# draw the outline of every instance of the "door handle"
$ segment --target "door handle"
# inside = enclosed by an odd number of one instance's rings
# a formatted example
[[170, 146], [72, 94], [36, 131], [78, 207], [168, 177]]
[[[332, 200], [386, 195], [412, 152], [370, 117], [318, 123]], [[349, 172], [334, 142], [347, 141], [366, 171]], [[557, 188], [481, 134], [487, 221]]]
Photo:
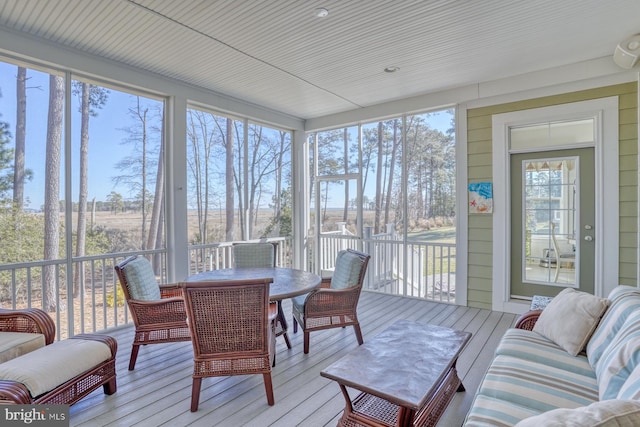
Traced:
[[595, 239], [591, 236], [588, 235], [584, 237], [584, 240], [590, 242], [594, 240]]

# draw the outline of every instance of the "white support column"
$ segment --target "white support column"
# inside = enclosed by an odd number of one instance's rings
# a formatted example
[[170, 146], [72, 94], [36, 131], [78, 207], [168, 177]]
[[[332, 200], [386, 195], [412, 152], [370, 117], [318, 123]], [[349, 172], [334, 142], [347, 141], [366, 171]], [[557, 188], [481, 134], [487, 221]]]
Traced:
[[293, 216], [292, 220], [293, 240], [293, 267], [296, 268], [306, 269], [308, 262], [307, 256], [308, 250], [308, 238], [307, 234], [309, 227], [308, 220], [309, 216], [309, 196], [308, 192], [309, 184], [309, 166], [308, 143], [305, 132], [301, 131], [292, 131], [292, 208]]
[[166, 105], [165, 120], [165, 169], [166, 175], [165, 198], [166, 202], [165, 213], [167, 256], [167, 277], [169, 282], [175, 282], [186, 278], [189, 274], [188, 238], [187, 219], [187, 185], [186, 152], [186, 117], [187, 101], [185, 97], [170, 97]]

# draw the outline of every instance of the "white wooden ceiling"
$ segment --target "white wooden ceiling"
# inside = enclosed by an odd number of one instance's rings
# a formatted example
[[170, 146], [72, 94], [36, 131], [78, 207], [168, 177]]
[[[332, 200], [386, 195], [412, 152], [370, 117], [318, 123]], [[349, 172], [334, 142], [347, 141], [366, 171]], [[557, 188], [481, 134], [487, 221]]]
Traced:
[[[314, 118], [441, 90], [479, 83], [612, 55], [617, 44], [623, 39], [640, 31], [640, 0], [213, 0], [0, 0], [0, 27], [47, 39], [52, 42], [247, 101], [304, 119]], [[314, 11], [321, 6], [330, 12], [324, 19], [316, 17]], [[382, 71], [390, 65], [401, 69], [393, 74]]]

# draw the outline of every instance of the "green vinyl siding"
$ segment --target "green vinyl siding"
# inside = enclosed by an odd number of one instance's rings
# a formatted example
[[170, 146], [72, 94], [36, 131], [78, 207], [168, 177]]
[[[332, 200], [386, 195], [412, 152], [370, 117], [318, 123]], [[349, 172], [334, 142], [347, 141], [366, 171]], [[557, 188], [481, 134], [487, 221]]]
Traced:
[[[637, 241], [638, 201], [638, 159], [637, 84], [633, 82], [623, 84], [485, 107], [467, 110], [467, 166], [468, 182], [492, 181], [492, 115], [523, 110], [614, 96], [619, 96], [619, 196], [620, 202], [619, 284], [637, 285], [638, 253]], [[492, 247], [491, 238], [493, 231], [491, 215], [469, 215], [467, 297], [469, 306], [480, 308], [491, 308], [492, 298]]]

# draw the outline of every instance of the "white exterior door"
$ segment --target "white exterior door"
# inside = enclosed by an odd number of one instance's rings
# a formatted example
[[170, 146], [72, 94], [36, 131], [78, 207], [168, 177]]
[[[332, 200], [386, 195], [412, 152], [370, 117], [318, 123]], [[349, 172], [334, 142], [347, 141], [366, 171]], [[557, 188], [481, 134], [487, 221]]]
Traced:
[[[520, 313], [528, 310], [531, 294], [555, 294], [564, 286], [578, 287], [578, 279], [567, 280], [572, 267], [575, 276], [577, 264], [588, 265], [592, 272], [578, 270], [577, 275], [593, 276], [593, 288], [586, 286], [586, 291], [605, 297], [618, 280], [618, 144], [618, 97], [607, 98], [495, 115], [493, 119], [493, 173], [494, 195], [493, 236], [493, 310]], [[582, 165], [585, 172], [593, 171], [593, 184], [586, 184], [585, 175], [575, 181], [594, 196], [592, 219], [585, 215], [592, 208], [575, 206], [568, 198], [561, 204], [560, 199], [573, 191], [572, 182], [570, 160]], [[540, 171], [564, 167], [564, 178], [554, 177], [563, 188], [543, 185], [542, 180], [551, 176]], [[527, 264], [531, 267], [537, 262], [543, 275], [546, 267], [547, 277], [535, 276], [531, 269], [528, 275]], [[582, 148], [594, 153], [593, 167], [587, 166], [589, 162], [581, 157], [586, 152]], [[574, 243], [582, 256], [573, 262], [569, 260]], [[547, 236], [543, 248], [532, 247], [534, 232], [537, 240], [544, 240], [545, 231]], [[528, 167], [538, 170], [538, 174], [527, 174], [522, 171]], [[529, 179], [529, 198], [521, 196]], [[554, 248], [553, 233], [562, 247]], [[527, 209], [536, 221], [527, 221]], [[577, 199], [586, 199], [583, 193], [576, 192]], [[560, 270], [557, 278], [555, 268], [559, 261]], [[563, 271], [566, 283], [560, 284]], [[545, 196], [544, 190], [547, 198], [546, 205], [541, 201]], [[591, 246], [594, 256], [587, 255]], [[568, 258], [560, 260], [560, 252]], [[582, 217], [573, 216], [579, 210]]]

